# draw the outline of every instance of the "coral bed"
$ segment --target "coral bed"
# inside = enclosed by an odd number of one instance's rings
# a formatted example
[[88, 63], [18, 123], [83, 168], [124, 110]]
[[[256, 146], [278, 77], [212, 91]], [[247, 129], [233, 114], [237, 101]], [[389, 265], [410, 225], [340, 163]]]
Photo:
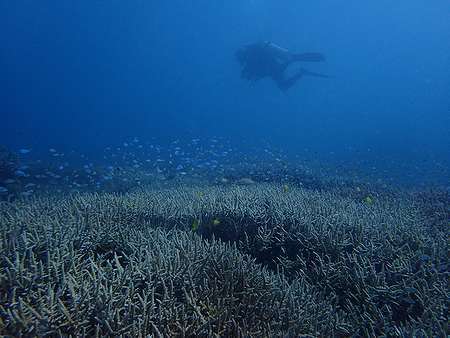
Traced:
[[339, 190], [315, 191], [277, 184], [256, 184], [248, 186], [188, 186], [158, 190], [148, 188], [125, 194], [78, 194], [63, 197], [51, 196], [0, 204], [0, 334], [17, 336], [147, 336], [300, 336], [445, 336], [448, 331], [448, 287], [447, 232], [450, 215], [448, 194], [379, 194], [367, 200], [344, 195]]

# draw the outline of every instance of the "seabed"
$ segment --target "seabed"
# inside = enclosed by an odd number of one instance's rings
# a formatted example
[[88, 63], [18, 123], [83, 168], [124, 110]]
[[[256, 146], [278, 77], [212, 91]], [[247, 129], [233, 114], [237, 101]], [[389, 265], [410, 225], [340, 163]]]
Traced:
[[5, 200], [0, 205], [0, 333], [5, 336], [42, 337], [64, 336], [159, 337], [208, 337], [221, 336], [244, 337], [337, 337], [384, 336], [413, 337], [445, 336], [448, 332], [448, 259], [449, 193], [441, 191], [414, 193], [365, 185], [322, 183], [305, 176], [294, 180], [267, 179], [263, 182], [256, 177], [243, 177], [232, 179], [191, 178], [185, 177], [144, 182], [135, 187], [89, 191], [53, 191]]

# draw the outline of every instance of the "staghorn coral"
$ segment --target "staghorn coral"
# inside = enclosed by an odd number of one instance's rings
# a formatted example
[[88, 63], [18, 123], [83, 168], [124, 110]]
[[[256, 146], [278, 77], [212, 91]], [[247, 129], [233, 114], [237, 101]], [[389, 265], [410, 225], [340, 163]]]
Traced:
[[[372, 206], [343, 196], [340, 191], [319, 192], [296, 188], [287, 190], [271, 183], [246, 186], [169, 188], [161, 190], [144, 189], [123, 195], [111, 194], [79, 194], [60, 199], [52, 196], [0, 205], [1, 238], [0, 251], [0, 333], [14, 335], [144, 335], [169, 336], [204, 335], [262, 336], [307, 334], [328, 336], [375, 335], [445, 335], [448, 308], [446, 279], [449, 272], [440, 268], [446, 261], [446, 231], [440, 227], [430, 233], [429, 213], [434, 208], [414, 196], [377, 196]], [[198, 236], [190, 231], [193, 220], [199, 221]]]
[[[255, 264], [253, 259], [239, 253], [236, 247], [215, 241], [205, 242], [199, 237], [185, 232], [175, 231], [167, 232], [149, 227], [145, 230], [122, 233], [120, 228], [97, 229], [87, 246], [77, 250], [72, 237], [67, 237], [63, 246], [55, 246], [55, 242], [49, 243], [45, 228], [33, 238], [22, 236], [14, 244], [14, 250], [4, 255], [2, 263], [1, 302], [1, 330], [3, 334], [48, 336], [55, 335], [108, 335], [115, 336], [123, 334], [135, 336], [149, 334], [169, 336], [254, 335], [268, 335], [280, 332], [296, 335], [307, 332], [326, 331], [333, 332], [346, 324], [335, 321], [331, 324], [323, 320], [331, 310], [330, 305], [317, 299], [306, 283], [298, 282], [290, 284], [281, 276], [277, 276]], [[105, 238], [109, 238], [109, 244], [105, 250]], [[51, 238], [58, 241], [62, 238]]]

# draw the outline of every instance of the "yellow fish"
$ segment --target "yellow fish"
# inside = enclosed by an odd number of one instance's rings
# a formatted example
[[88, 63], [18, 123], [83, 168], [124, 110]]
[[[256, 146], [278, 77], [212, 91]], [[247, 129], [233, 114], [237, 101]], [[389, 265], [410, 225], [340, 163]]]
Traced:
[[374, 202], [372, 198], [373, 197], [368, 196], [366, 198], [365, 196], [364, 202], [369, 205], [372, 205]]
[[203, 192], [199, 192], [197, 193], [198, 197], [202, 198], [204, 195], [204, 193]]
[[289, 191], [289, 186], [286, 184], [283, 185], [283, 190], [285, 193]]
[[198, 230], [200, 223], [201, 222], [197, 219], [194, 219], [191, 227], [191, 230], [195, 232], [196, 231]]
[[213, 225], [216, 226], [220, 224], [221, 223], [219, 219], [218, 220], [217, 218], [213, 220]]

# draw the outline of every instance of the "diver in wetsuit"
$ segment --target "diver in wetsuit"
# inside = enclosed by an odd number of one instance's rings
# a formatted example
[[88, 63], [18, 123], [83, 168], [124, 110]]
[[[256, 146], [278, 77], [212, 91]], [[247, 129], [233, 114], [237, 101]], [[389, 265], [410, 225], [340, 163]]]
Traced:
[[242, 68], [241, 73], [241, 77], [250, 81], [256, 81], [266, 77], [272, 78], [280, 89], [284, 91], [290, 88], [302, 77], [306, 75], [327, 78], [328, 76], [318, 73], [311, 72], [302, 68], [296, 73], [290, 77], [286, 77], [285, 72], [288, 66], [295, 62], [318, 62], [326, 60], [321, 53], [292, 53], [288, 50], [267, 41], [247, 45], [237, 51], [236, 56]]

